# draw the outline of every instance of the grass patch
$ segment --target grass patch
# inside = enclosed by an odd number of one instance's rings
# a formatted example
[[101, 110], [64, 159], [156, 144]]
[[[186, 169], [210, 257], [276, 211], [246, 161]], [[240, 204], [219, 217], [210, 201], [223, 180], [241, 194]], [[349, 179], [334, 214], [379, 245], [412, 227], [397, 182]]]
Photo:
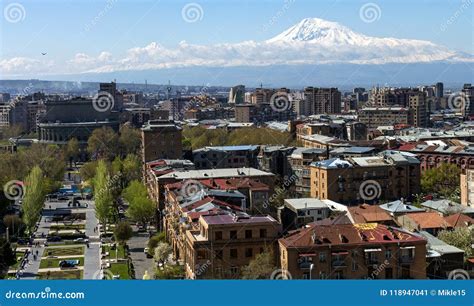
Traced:
[[[42, 259], [40, 263], [40, 269], [47, 268], [58, 268], [61, 261], [66, 259], [54, 259], [50, 258], [48, 259]], [[79, 264], [76, 266], [83, 266], [84, 264], [84, 258], [82, 257], [80, 258], [67, 258], [68, 261], [69, 260], [79, 260]]]
[[126, 263], [113, 263], [109, 269], [108, 270], [114, 275], [120, 275], [120, 279], [123, 280], [131, 279], [131, 278], [128, 272], [128, 264]]
[[38, 273], [37, 278], [37, 279], [41, 279], [45, 280], [46, 279], [67, 280], [75, 280], [82, 279], [83, 277], [83, 271], [81, 270], [66, 270], [64, 271], [53, 271], [49, 272], [49, 279], [48, 276], [48, 272], [42, 272]]
[[61, 224], [57, 225], [51, 225], [50, 227], [50, 231], [63, 230], [84, 230], [85, 228], [85, 224]]
[[62, 247], [56, 248], [46, 248], [44, 252], [44, 256], [72, 256], [83, 255], [84, 253], [84, 248], [82, 245], [81, 247], [77, 247], [61, 248]]
[[[111, 246], [103, 246], [102, 249], [102, 253], [104, 254], [107, 252], [109, 252], [109, 256], [106, 256], [105, 259], [115, 259], [117, 250], [113, 250], [112, 251]], [[128, 257], [125, 253], [125, 251], [124, 247], [119, 245], [118, 248], [118, 259], [124, 259]]]

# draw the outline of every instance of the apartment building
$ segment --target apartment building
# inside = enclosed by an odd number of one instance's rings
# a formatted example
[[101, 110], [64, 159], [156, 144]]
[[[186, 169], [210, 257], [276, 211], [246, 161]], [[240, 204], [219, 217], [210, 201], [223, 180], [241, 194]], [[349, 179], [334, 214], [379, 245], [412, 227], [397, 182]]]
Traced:
[[395, 151], [383, 151], [378, 156], [347, 158], [345, 159], [337, 158], [311, 163], [311, 197], [322, 199], [329, 199], [340, 203], [352, 205], [366, 203], [377, 203], [381, 200], [394, 200], [402, 198], [409, 199], [414, 195], [420, 193], [420, 163], [415, 157]]
[[193, 279], [241, 279], [242, 268], [247, 265], [254, 259], [256, 255], [271, 249], [276, 255], [277, 241], [281, 229], [279, 224], [275, 219], [270, 216], [252, 216], [242, 213], [236, 213], [212, 214], [199, 216], [199, 229], [186, 231], [185, 272], [186, 278]]
[[374, 223], [362, 224], [311, 225], [307, 227], [293, 232], [286, 237], [279, 239], [280, 256], [281, 268], [287, 271], [295, 279], [426, 279], [426, 240], [419, 235], [407, 232], [405, 230]]

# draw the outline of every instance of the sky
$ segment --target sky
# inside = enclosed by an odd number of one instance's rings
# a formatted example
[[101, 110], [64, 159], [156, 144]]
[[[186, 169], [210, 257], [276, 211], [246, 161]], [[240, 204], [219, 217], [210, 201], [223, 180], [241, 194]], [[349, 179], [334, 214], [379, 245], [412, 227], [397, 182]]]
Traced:
[[[278, 34], [307, 17], [316, 17], [340, 23], [357, 32], [372, 36], [426, 40], [453, 50], [473, 54], [473, 0], [399, 0], [373, 1], [339, 0], [306, 1], [302, 0], [268, 1], [238, 1], [234, 0], [218, 1], [118, 0], [99, 1], [83, 0], [15, 0], [2, 2], [3, 15], [1, 26], [0, 79], [2, 74], [21, 74], [22, 69], [32, 73], [38, 73], [44, 70], [53, 73], [59, 73], [62, 67], [69, 66], [61, 72], [78, 72], [82, 66], [88, 70], [113, 62], [112, 57], [124, 60], [133, 48], [151, 48], [155, 52], [166, 53], [183, 43], [215, 47], [216, 43], [237, 44], [246, 41], [263, 41]], [[374, 22], [366, 22], [361, 15], [361, 8], [367, 4], [375, 4], [377, 17]], [[15, 6], [19, 9], [20, 16], [13, 15]], [[155, 48], [154, 42], [164, 48]], [[134, 56], [141, 57], [141, 53], [137, 52]], [[169, 59], [177, 55], [170, 54]]]

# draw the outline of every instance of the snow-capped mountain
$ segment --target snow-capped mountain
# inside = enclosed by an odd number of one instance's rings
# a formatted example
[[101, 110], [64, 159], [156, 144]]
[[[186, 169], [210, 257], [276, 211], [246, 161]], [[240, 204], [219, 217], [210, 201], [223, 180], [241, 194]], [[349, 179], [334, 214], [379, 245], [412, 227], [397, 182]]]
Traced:
[[473, 82], [472, 77], [473, 55], [457, 52], [428, 41], [397, 38], [373, 37], [356, 32], [336, 22], [315, 18], [307, 18], [272, 38], [262, 41], [245, 41], [237, 43], [221, 43], [209, 45], [194, 44], [182, 41], [174, 47], [164, 46], [157, 42], [151, 42], [147, 45], [130, 48], [122, 55], [114, 55], [108, 49], [95, 56], [78, 52], [74, 58], [65, 63], [26, 58], [14, 58], [0, 60], [0, 70], [6, 75], [35, 77], [48, 71], [61, 71], [52, 76], [67, 75], [84, 77], [89, 74], [91, 80], [96, 80], [102, 76], [109, 78], [122, 75], [125, 81], [133, 82], [146, 79], [161, 81], [171, 79], [178, 83], [201, 84], [203, 76], [209, 76], [207, 72], [213, 70], [218, 78], [212, 77], [212, 84], [229, 85], [236, 83], [257, 84], [261, 82], [282, 86], [304, 84], [336, 84], [343, 82], [387, 83], [418, 82], [430, 83], [440, 80], [462, 82]]
[[393, 38], [381, 38], [368, 36], [354, 31], [338, 23], [316, 18], [306, 18], [273, 38], [266, 40], [266, 43], [280, 47], [285, 45], [300, 48], [315, 55], [319, 55], [320, 59], [327, 59], [331, 62], [343, 62], [365, 64], [369, 63], [374, 64], [399, 63], [429, 62], [433, 61], [456, 60], [464, 56], [443, 46], [437, 45], [429, 41]]

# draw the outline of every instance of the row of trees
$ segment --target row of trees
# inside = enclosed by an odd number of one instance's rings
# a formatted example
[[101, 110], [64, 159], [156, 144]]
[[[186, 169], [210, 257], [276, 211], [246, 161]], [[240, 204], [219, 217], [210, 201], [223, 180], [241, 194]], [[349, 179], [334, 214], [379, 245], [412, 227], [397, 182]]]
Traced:
[[127, 125], [123, 125], [118, 133], [109, 127], [105, 127], [94, 130], [88, 140], [87, 151], [93, 159], [105, 159], [111, 161], [116, 157], [124, 157], [129, 154], [137, 154], [139, 150], [141, 142], [141, 138], [140, 131]]
[[222, 129], [209, 130], [202, 127], [185, 127], [183, 130], [183, 147], [187, 149], [194, 149], [206, 146], [239, 145], [261, 145], [265, 144], [282, 145], [294, 146], [298, 144], [294, 139], [291, 133], [278, 131], [266, 128], [243, 128], [228, 132], [226, 130]]

